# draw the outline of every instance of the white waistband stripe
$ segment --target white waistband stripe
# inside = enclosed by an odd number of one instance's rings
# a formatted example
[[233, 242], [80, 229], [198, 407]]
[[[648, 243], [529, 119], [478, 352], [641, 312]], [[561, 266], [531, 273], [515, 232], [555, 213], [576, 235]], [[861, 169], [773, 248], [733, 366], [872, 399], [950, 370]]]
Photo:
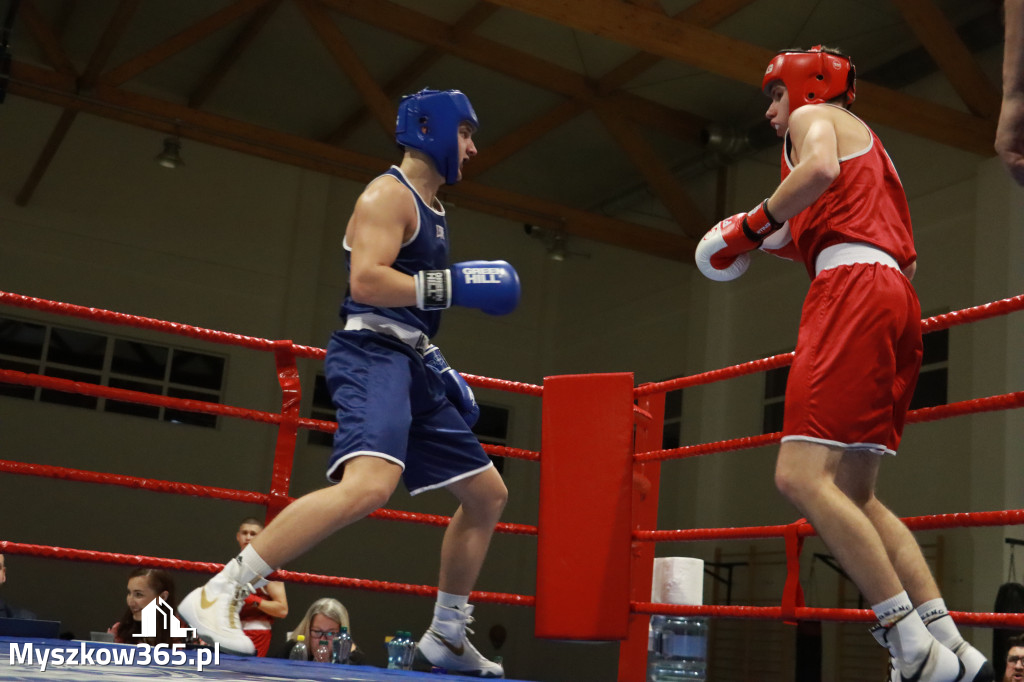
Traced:
[[857, 242], [836, 244], [823, 249], [818, 255], [815, 262], [815, 273], [819, 275], [822, 271], [844, 265], [849, 265], [857, 263], [878, 263], [900, 270], [896, 260], [886, 252], [872, 245]]
[[429, 345], [429, 338], [418, 330], [402, 323], [373, 313], [350, 314], [346, 319], [345, 330], [368, 330], [387, 335], [397, 339], [414, 349], [422, 351]]

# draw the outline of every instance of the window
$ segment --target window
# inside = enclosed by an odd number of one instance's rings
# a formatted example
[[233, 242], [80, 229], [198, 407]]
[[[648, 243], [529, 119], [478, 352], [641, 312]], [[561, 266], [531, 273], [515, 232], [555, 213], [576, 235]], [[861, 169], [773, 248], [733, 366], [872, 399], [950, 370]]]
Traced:
[[[923, 336], [923, 355], [922, 366], [910, 409], [916, 409], [947, 404], [949, 329], [928, 333]], [[762, 433], [771, 433], [781, 431], [783, 426], [785, 393], [789, 370], [788, 366], [765, 371], [764, 409]]]
[[[480, 409], [480, 417], [472, 429], [482, 444], [500, 446], [507, 445], [510, 410], [504, 407], [478, 402]], [[499, 474], [503, 473], [506, 459], [505, 457], [490, 455], [489, 456]]]
[[682, 443], [681, 433], [682, 429], [683, 397], [682, 389], [668, 391], [665, 395], [665, 403], [662, 444], [662, 449], [672, 449], [680, 447]]
[[[313, 401], [310, 418], [327, 421], [336, 421], [336, 412], [323, 374], [318, 374], [315, 379], [313, 397]], [[307, 439], [308, 444], [321, 445], [331, 447], [333, 443], [333, 433], [309, 429]]]
[[922, 366], [915, 391], [909, 409], [916, 409], [947, 404], [948, 372], [949, 330], [945, 329], [923, 335], [923, 353]]
[[773, 433], [781, 431], [783, 426], [785, 395], [790, 366], [784, 366], [766, 371], [763, 407], [763, 415], [762, 434]]
[[[0, 368], [154, 394], [220, 403], [225, 366], [224, 357], [65, 327], [0, 317]], [[17, 386], [0, 383], [0, 395], [212, 428], [218, 424], [216, 416], [25, 386]]]

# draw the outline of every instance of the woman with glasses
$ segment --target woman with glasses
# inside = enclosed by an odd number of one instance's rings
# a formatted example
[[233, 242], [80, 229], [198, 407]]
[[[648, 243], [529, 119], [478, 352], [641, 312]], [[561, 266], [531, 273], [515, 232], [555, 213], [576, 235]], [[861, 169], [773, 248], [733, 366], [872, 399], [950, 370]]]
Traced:
[[[304, 635], [309, 659], [324, 662], [330, 662], [334, 640], [338, 638], [342, 628], [346, 629], [351, 637], [350, 619], [347, 610], [338, 600], [331, 598], [323, 598], [314, 602], [309, 608], [300, 622], [288, 635], [288, 640], [284, 649], [278, 657], [287, 658], [296, 644], [298, 635]], [[353, 639], [347, 663], [361, 666], [366, 658]]]

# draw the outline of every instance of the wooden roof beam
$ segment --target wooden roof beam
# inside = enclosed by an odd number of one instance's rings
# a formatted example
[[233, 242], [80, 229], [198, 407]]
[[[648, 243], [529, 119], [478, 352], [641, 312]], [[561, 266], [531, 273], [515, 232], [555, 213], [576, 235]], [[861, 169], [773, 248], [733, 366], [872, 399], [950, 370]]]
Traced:
[[[97, 76], [107, 61], [115, 45], [119, 41], [138, 6], [138, 0], [121, 0], [116, 8], [91, 56], [85, 71], [81, 76], [77, 76], [71, 66], [71, 72], [58, 68], [59, 72], [76, 77], [76, 89], [90, 89], [94, 86]], [[15, 198], [16, 205], [23, 206], [27, 205], [56, 155], [77, 116], [77, 110], [65, 109], [62, 113], [37, 159], [25, 182]], [[37, 24], [37, 28], [56, 39], [48, 28], [40, 23], [42, 17], [33, 17], [32, 21]], [[32, 17], [33, 10], [29, 10]]]
[[202, 107], [230, 69], [237, 61], [264, 27], [271, 16], [280, 5], [281, 0], [272, 0], [255, 11], [236, 36], [232, 43], [221, 56], [216, 63], [193, 90], [188, 99], [189, 106], [195, 108]]
[[372, 76], [348, 41], [323, 6], [313, 0], [295, 0], [319, 39], [331, 54], [335, 62], [350, 79], [377, 123], [387, 135], [393, 134], [397, 109]]
[[72, 75], [77, 75], [77, 71], [61, 45], [54, 30], [39, 10], [33, 0], [23, 0], [23, 4], [19, 8], [18, 15], [41, 50], [47, 62], [59, 72]]
[[237, 1], [187, 28], [160, 44], [120, 65], [103, 76], [105, 84], [116, 86], [124, 83], [225, 27], [265, 4], [270, 0], [237, 0]]
[[[688, 22], [665, 19], [664, 15], [614, 0], [488, 0], [491, 2], [642, 49], [669, 59], [674, 59], [733, 80], [759, 87], [764, 68], [775, 54], [771, 51], [722, 35]], [[869, 120], [983, 156], [991, 156], [995, 129], [994, 122], [879, 86], [862, 82], [858, 84], [858, 113]]]
[[[579, 100], [567, 100], [526, 124], [488, 148], [485, 154], [474, 160], [473, 165], [466, 167], [473, 176], [482, 173], [585, 111], [587, 107]], [[663, 58], [643, 52], [639, 52], [601, 77], [596, 86], [596, 91], [605, 94], [615, 91]], [[675, 16], [690, 17], [703, 25], [714, 25], [755, 0], [700, 0]], [[656, 0], [642, 0], [643, 6], [661, 8]], [[690, 220], [679, 223], [686, 226]]]
[[[672, 17], [707, 28], [711, 28], [738, 11], [753, 3], [756, 0], [700, 0]], [[598, 83], [598, 91], [602, 93], [613, 92], [663, 60], [662, 56], [641, 51], [604, 75]]]
[[586, 105], [576, 99], [568, 99], [536, 118], [530, 121], [483, 150], [480, 154], [465, 165], [463, 170], [465, 178], [476, 177], [528, 146], [548, 133], [576, 117], [586, 110]]
[[[404, 94], [411, 84], [437, 62], [447, 54], [440, 47], [433, 46], [425, 49], [404, 68], [384, 85], [384, 90], [392, 99], [400, 93]], [[457, 42], [472, 32], [494, 14], [498, 8], [482, 0], [474, 5], [451, 26], [448, 38], [450, 42]], [[330, 143], [339, 144], [360, 125], [367, 113], [367, 108], [360, 108], [341, 123], [326, 139]]]
[[132, 17], [138, 8], [140, 0], [121, 0], [118, 4], [99, 41], [93, 51], [88, 64], [79, 81], [80, 88], [91, 89], [98, 80], [100, 74], [105, 67], [114, 49], [126, 31]]
[[[186, 138], [270, 160], [359, 182], [367, 182], [385, 169], [392, 162], [340, 148], [334, 145], [289, 134], [106, 85], [101, 82], [91, 94], [77, 92], [73, 78], [15, 61], [8, 93], [166, 133], [177, 133]], [[458, 185], [442, 188], [445, 199], [464, 207], [520, 223], [528, 222], [659, 257], [677, 260], [692, 266], [695, 242], [688, 237], [540, 199], [463, 180]]]
[[598, 107], [596, 111], [603, 124], [643, 177], [661, 203], [667, 208], [673, 219], [684, 233], [695, 240], [700, 238], [708, 228], [707, 221], [699, 207], [695, 204], [681, 183], [675, 178], [670, 169], [653, 148], [636, 128], [631, 121]]
[[945, 75], [968, 108], [976, 115], [991, 119], [997, 119], [1001, 104], [1001, 91], [992, 84], [950, 22], [932, 0], [892, 0], [903, 15], [908, 25]]
[[446, 36], [451, 25], [385, 0], [368, 3], [358, 0], [320, 0], [323, 4], [363, 22], [445, 50], [452, 55], [546, 90], [584, 101], [589, 106], [599, 101], [615, 108], [640, 124], [659, 128], [677, 137], [691, 142], [698, 140], [706, 121], [698, 116], [676, 110], [629, 93], [617, 92], [602, 98], [590, 80], [575, 72], [539, 58], [527, 52], [472, 34], [456, 43], [447, 42]]

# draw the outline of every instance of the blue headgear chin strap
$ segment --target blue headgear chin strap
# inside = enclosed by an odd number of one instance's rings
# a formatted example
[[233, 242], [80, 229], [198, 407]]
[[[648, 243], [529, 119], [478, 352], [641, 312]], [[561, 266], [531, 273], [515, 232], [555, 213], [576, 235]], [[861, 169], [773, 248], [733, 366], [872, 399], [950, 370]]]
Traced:
[[446, 184], [454, 184], [459, 178], [459, 153], [458, 130], [461, 123], [467, 120], [476, 130], [479, 126], [478, 119], [468, 98], [460, 90], [447, 90], [443, 91], [424, 89], [416, 93], [404, 96], [400, 103], [397, 116], [395, 138], [400, 145], [418, 150], [428, 155], [433, 161], [438, 171], [445, 179]]

